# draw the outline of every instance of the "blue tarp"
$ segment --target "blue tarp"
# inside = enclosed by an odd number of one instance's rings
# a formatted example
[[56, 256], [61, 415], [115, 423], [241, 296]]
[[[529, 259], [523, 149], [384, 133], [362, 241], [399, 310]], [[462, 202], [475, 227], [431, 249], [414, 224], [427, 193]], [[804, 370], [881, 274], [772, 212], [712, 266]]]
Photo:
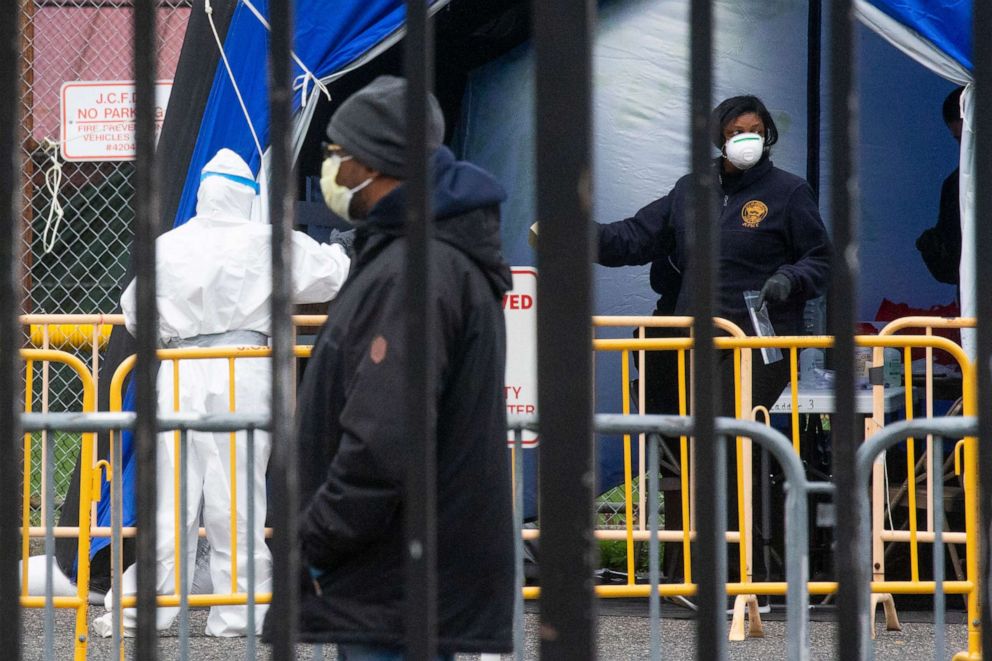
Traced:
[[968, 70], [972, 70], [972, 0], [871, 0], [871, 4], [902, 24], [914, 30], [940, 50], [951, 57]]
[[[294, 53], [318, 79], [334, 74], [363, 55], [401, 27], [405, 14], [404, 0], [336, 0], [332, 5], [321, 0], [297, 0]], [[257, 175], [260, 158], [227, 72], [221, 63], [217, 68], [208, 101], [201, 122], [195, 150], [187, 171], [183, 191], [173, 226], [182, 225], [194, 215], [200, 172], [205, 163], [222, 147], [230, 148], [243, 157]], [[238, 2], [224, 42], [225, 52], [263, 149], [268, 145], [269, 130], [267, 82], [268, 31], [244, 2]], [[122, 434], [123, 477], [125, 485], [133, 484], [134, 462], [131, 432]], [[102, 496], [97, 509], [97, 525], [110, 526], [110, 484], [104, 480], [101, 487]], [[135, 489], [125, 488], [123, 492], [123, 526], [135, 525]], [[93, 538], [91, 546], [91, 557], [109, 544], [109, 538]], [[133, 410], [134, 389], [130, 384], [125, 391], [124, 410]], [[253, 0], [254, 7], [264, 16], [268, 17], [268, 0]], [[302, 87], [294, 95], [295, 110], [302, 104]], [[304, 72], [294, 63], [294, 77]], [[307, 88], [313, 90], [312, 80]]]

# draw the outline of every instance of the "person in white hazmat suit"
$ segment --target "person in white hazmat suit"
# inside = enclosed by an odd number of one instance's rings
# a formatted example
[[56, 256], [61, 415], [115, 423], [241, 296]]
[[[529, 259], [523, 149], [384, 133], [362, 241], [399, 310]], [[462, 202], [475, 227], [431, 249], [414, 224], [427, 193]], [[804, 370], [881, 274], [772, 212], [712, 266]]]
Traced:
[[[259, 189], [246, 162], [230, 149], [221, 149], [202, 171], [195, 218], [159, 237], [156, 242], [157, 294], [160, 346], [165, 348], [267, 345], [271, 322], [270, 225], [249, 219]], [[192, 583], [202, 500], [202, 518], [210, 548], [210, 575], [215, 593], [232, 590], [231, 553], [230, 458], [231, 433], [189, 433], [187, 456], [188, 480], [187, 507], [181, 522], [186, 526], [188, 578]], [[271, 555], [263, 537], [266, 506], [265, 474], [271, 448], [268, 434], [255, 432], [254, 475], [247, 476], [246, 432], [236, 434], [237, 552], [237, 592], [247, 592], [247, 497], [255, 495], [254, 553], [256, 592], [271, 592]], [[228, 360], [180, 360], [178, 403], [173, 400], [173, 361], [162, 362], [158, 377], [159, 412], [221, 413], [230, 411]], [[347, 276], [351, 262], [341, 244], [320, 244], [301, 232], [292, 233], [292, 296], [295, 303], [322, 303], [334, 298]], [[174, 518], [175, 432], [159, 435], [157, 479], [157, 593], [175, 593], [177, 535]], [[270, 406], [270, 360], [257, 358], [235, 360], [235, 405], [238, 412], [268, 413]], [[247, 626], [245, 606], [213, 606], [206, 624], [207, 636], [244, 636]], [[135, 284], [132, 280], [122, 296], [121, 304], [129, 332], [135, 333]], [[170, 627], [179, 609], [162, 607], [156, 612], [159, 630]], [[123, 574], [122, 594], [136, 592], [136, 565], [132, 565]], [[98, 634], [111, 635], [111, 613], [106, 613], [95, 624]], [[125, 632], [136, 627], [135, 609], [124, 609]], [[260, 632], [267, 606], [257, 605], [256, 630]], [[105, 601], [108, 610], [112, 609], [112, 590]]]

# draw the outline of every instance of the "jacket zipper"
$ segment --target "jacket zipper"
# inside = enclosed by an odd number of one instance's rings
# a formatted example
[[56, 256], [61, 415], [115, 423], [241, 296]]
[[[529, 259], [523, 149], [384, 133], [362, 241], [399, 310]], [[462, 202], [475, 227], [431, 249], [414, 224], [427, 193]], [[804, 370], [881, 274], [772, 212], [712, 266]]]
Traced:
[[729, 199], [729, 195], [726, 195], [725, 193], [723, 203], [723, 207], [726, 208], [728, 204]]

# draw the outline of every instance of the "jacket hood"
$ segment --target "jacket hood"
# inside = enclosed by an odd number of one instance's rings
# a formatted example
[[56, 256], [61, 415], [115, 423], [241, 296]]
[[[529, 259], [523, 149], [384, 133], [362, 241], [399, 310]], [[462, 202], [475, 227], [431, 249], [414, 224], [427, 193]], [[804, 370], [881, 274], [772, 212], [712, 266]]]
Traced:
[[[471, 163], [456, 160], [449, 148], [442, 146], [435, 153], [433, 160], [434, 186], [432, 202], [434, 213], [434, 234], [436, 238], [456, 247], [480, 265], [500, 295], [511, 288], [512, 277], [503, 257], [501, 248], [499, 204], [506, 199], [506, 192], [493, 176]], [[406, 185], [401, 185], [381, 200], [371, 211], [368, 218], [357, 227], [362, 244], [377, 234], [394, 237], [404, 235]], [[362, 245], [357, 246], [358, 253], [362, 252]]]

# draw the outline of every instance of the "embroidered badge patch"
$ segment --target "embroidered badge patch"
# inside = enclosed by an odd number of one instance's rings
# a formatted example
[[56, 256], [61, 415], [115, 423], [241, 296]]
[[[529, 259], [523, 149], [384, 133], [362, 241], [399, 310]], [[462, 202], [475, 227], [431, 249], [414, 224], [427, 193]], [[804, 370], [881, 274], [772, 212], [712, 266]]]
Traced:
[[744, 227], [755, 228], [764, 220], [768, 213], [768, 208], [766, 204], [758, 200], [751, 200], [745, 204], [742, 208], [741, 214]]
[[379, 335], [373, 339], [370, 348], [370, 357], [373, 363], [378, 365], [385, 359], [387, 351], [387, 341], [383, 336]]

